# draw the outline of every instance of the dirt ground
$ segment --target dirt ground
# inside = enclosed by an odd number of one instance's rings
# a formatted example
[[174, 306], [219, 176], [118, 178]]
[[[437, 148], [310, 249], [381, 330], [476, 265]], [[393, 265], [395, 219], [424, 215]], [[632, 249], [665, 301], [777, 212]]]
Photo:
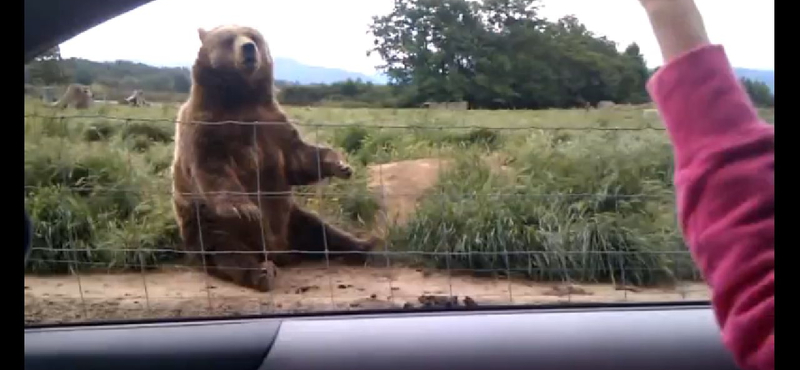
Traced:
[[[573, 285], [536, 283], [525, 280], [510, 280], [506, 278], [484, 278], [402, 267], [389, 268], [330, 266], [323, 264], [305, 264], [295, 268], [279, 270], [278, 290], [268, 293], [261, 293], [221, 281], [190, 268], [171, 268], [147, 273], [105, 274], [86, 274], [67, 276], [25, 276], [25, 323], [76, 322], [121, 319], [240, 315], [295, 312], [419, 307], [457, 296], [459, 305], [536, 304], [582, 302], [669, 301], [709, 299], [708, 287], [701, 283], [688, 283], [666, 288], [647, 288], [617, 287], [610, 285]], [[382, 203], [389, 222], [405, 222], [425, 190], [434, 185], [444, 162], [437, 159], [420, 159], [370, 167], [371, 185]], [[503, 168], [498, 160], [498, 169]]]
[[382, 208], [386, 221], [401, 224], [407, 221], [409, 216], [413, 213], [418, 202], [426, 190], [435, 185], [437, 179], [446, 162], [438, 159], [419, 159], [369, 166], [369, 173], [370, 181], [368, 185], [375, 193], [377, 199]]
[[[368, 186], [374, 191], [375, 195], [382, 207], [387, 222], [401, 224], [405, 223], [415, 210], [418, 202], [427, 190], [434, 186], [441, 172], [447, 168], [449, 161], [435, 158], [424, 158], [420, 159], [394, 162], [380, 165], [373, 165], [368, 168], [370, 180]], [[487, 163], [491, 165], [498, 175], [508, 171], [508, 167], [504, 165], [505, 159], [499, 156], [491, 156], [486, 158]]]
[[176, 269], [145, 273], [101, 274], [45, 277], [28, 275], [25, 280], [25, 323], [67, 322], [118, 319], [263, 314], [313, 311], [397, 308], [407, 306], [420, 307], [420, 296], [457, 296], [460, 303], [467, 296], [478, 305], [503, 304], [536, 304], [577, 302], [672, 301], [708, 299], [708, 288], [703, 284], [692, 283], [664, 289], [616, 288], [610, 285], [588, 285], [572, 286], [466, 276], [449, 276], [446, 272], [399, 268], [371, 268], [316, 265], [280, 270], [278, 290], [268, 293], [261, 293], [212, 278], [198, 271]]

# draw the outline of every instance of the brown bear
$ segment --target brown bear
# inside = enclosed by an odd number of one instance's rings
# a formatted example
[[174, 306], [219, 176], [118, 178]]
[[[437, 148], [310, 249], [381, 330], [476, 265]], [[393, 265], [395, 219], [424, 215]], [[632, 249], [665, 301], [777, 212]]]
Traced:
[[93, 94], [88, 86], [77, 84], [70, 84], [66, 91], [58, 101], [52, 104], [52, 107], [63, 109], [71, 106], [77, 109], [87, 109], [93, 101]]
[[185, 250], [200, 252], [209, 273], [226, 280], [262, 291], [269, 291], [274, 287], [277, 267], [297, 260], [298, 254], [277, 254], [268, 252], [293, 250], [324, 252], [326, 244], [329, 252], [366, 252], [372, 250], [378, 239], [363, 240], [326, 223], [313, 213], [302, 209], [294, 202], [291, 194], [292, 186], [311, 184], [328, 177], [349, 178], [353, 171], [334, 150], [305, 143], [276, 100], [274, 87], [273, 62], [266, 42], [258, 31], [250, 27], [221, 26], [210, 30], [197, 30], [202, 44], [192, 69], [192, 84], [189, 99], [179, 109], [176, 125], [174, 158], [172, 165], [174, 210]]

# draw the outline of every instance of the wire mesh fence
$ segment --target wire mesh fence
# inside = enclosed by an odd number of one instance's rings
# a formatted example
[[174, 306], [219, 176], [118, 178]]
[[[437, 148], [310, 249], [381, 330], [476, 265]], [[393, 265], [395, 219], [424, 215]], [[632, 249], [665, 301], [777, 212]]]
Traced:
[[[292, 123], [314, 149], [313, 180], [275, 192], [273, 179], [251, 170], [255, 184], [244, 191], [173, 191], [171, 168], [174, 152], [174, 112], [149, 109], [132, 118], [108, 114], [66, 115], [26, 113], [26, 204], [34, 225], [33, 247], [26, 266], [26, 322], [58, 322], [126, 318], [230, 315], [442, 306], [707, 299], [708, 293], [681, 239], [675, 218], [671, 150], [661, 127], [650, 122], [610, 126], [608, 116], [589, 124], [567, 123], [488, 122], [484, 124], [395, 117], [404, 124], [302, 120]], [[215, 196], [246, 199], [261, 210], [261, 218], [250, 220], [243, 214], [227, 217], [225, 222], [213, 218], [208, 199]], [[239, 128], [244, 141], [261, 150], [258, 138], [279, 122], [194, 122], [198, 125]], [[297, 226], [285, 243], [273, 241], [270, 220], [277, 199], [292, 204], [289, 230]], [[173, 202], [177, 197], [187, 202], [194, 218], [196, 248], [187, 248], [187, 233], [181, 234]], [[327, 145], [345, 157], [351, 175], [338, 180], [325, 171]], [[369, 248], [347, 250], [341, 239]], [[243, 239], [255, 226], [258, 237]], [[268, 280], [268, 289], [259, 289], [259, 281]]]

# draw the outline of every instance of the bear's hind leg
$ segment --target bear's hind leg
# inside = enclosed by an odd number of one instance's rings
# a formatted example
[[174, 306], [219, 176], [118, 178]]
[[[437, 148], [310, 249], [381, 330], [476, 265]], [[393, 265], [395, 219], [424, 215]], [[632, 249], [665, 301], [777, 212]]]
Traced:
[[277, 276], [277, 268], [272, 262], [268, 260], [261, 262], [259, 256], [252, 254], [229, 254], [213, 254], [206, 257], [210, 262], [208, 268], [209, 274], [221, 279], [232, 282], [238, 285], [264, 292], [270, 291], [274, 288]]
[[[366, 252], [364, 253], [343, 253], [338, 255], [346, 255], [346, 261], [354, 263], [363, 263], [367, 260], [368, 254], [378, 242], [374, 237], [368, 240], [361, 239], [333, 225], [326, 223], [316, 215], [298, 207], [293, 207], [289, 227], [289, 243], [291, 249], [315, 252], [324, 252], [326, 245], [329, 252], [336, 256], [338, 252]], [[325, 254], [319, 253], [304, 256], [309, 259], [315, 259], [322, 258]]]

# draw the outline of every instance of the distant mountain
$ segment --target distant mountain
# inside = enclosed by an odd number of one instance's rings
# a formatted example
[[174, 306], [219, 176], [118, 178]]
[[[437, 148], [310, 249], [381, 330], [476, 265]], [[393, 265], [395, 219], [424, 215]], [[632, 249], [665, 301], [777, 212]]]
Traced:
[[[324, 83], [328, 84], [343, 81], [349, 79], [360, 79], [363, 81], [370, 81], [376, 84], [383, 84], [387, 83], [387, 79], [385, 75], [377, 74], [370, 76], [357, 72], [353, 72], [341, 69], [307, 65], [288, 58], [275, 58], [276, 79], [287, 82], [303, 84]], [[774, 71], [742, 68], [733, 68], [737, 76], [763, 82], [768, 85], [774, 94]]]
[[[276, 80], [287, 83], [304, 84], [329, 84], [350, 79], [355, 80], [360, 79], [365, 82], [371, 82], [375, 84], [387, 84], [387, 78], [380, 74], [370, 75], [341, 69], [308, 65], [289, 58], [276, 57], [274, 60], [275, 64], [275, 76]], [[184, 61], [167, 63], [150, 64], [145, 61], [92, 61], [80, 58], [70, 58], [64, 60], [70, 69], [89, 69], [95, 77], [108, 74], [142, 77], [142, 74], [161, 74], [166, 71], [191, 70], [191, 64]], [[124, 76], [114, 76], [118, 79]]]
[[361, 73], [349, 71], [341, 69], [306, 65], [289, 58], [275, 58], [275, 78], [279, 80], [293, 83], [306, 84], [323, 83], [328, 84], [343, 81], [350, 79], [354, 80], [359, 79], [365, 82], [372, 82], [378, 84], [383, 84], [387, 81], [383, 77], [378, 75], [370, 76]]
[[[65, 59], [66, 68], [79, 75], [83, 74], [97, 82], [112, 81], [122, 81], [125, 77], [139, 79], [145, 89], [160, 91], [173, 88], [173, 84], [185, 79], [177, 75], [188, 77], [190, 65], [183, 63], [175, 63], [169, 67], [165, 66], [157, 67], [140, 62], [126, 61], [115, 61], [99, 62], [76, 58]], [[381, 74], [371, 75], [334, 68], [307, 65], [291, 59], [277, 57], [275, 61], [276, 80], [283, 82], [305, 84], [323, 83], [328, 84], [353, 79], [359, 79], [377, 84], [387, 84], [387, 77]], [[744, 77], [766, 83], [774, 93], [774, 71], [743, 68], [733, 68], [738, 77]]]
[[757, 81], [760, 81], [768, 85], [774, 94], [774, 71], [770, 70], [761, 70], [742, 68], [734, 68], [735, 73], [739, 78], [743, 78], [742, 77]]

